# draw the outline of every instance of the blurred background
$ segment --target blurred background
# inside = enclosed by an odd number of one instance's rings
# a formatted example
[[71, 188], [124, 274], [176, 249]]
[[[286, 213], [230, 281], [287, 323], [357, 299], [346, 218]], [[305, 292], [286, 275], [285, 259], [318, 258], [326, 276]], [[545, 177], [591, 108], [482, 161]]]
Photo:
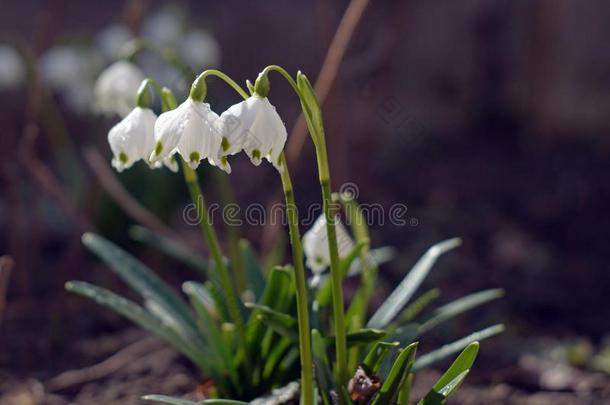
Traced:
[[[0, 248], [3, 279], [0, 283], [0, 404], [132, 404], [143, 393], [182, 394], [196, 387], [196, 373], [172, 351], [159, 345], [144, 359], [114, 367], [112, 356], [144, 335], [115, 315], [64, 291], [63, 284], [73, 278], [91, 281], [127, 294], [125, 287], [81, 246], [80, 236], [92, 229], [131, 251], [176, 286], [194, 274], [130, 237], [136, 224], [174, 235], [197, 249], [205, 249], [197, 228], [183, 222], [182, 211], [189, 199], [181, 178], [166, 170], [150, 171], [142, 162], [119, 175], [111, 169], [106, 133], [118, 118], [101, 116], [92, 109], [93, 85], [100, 72], [123, 55], [124, 45], [141, 36], [165, 50], [166, 60], [150, 52], [140, 52], [134, 60], [145, 73], [184, 96], [189, 84], [166, 59], [182, 60], [194, 74], [206, 68], [218, 67], [242, 84], [270, 63], [307, 74], [323, 99], [334, 190], [349, 182], [357, 185], [360, 203], [407, 204], [409, 217], [404, 225], [372, 223], [372, 245], [396, 247], [397, 257], [380, 271], [387, 291], [379, 293], [380, 302], [430, 244], [455, 236], [465, 239], [462, 247], [442, 260], [426, 284], [440, 287], [445, 301], [482, 288], [503, 287], [507, 297], [430, 335], [430, 348], [493, 321], [507, 324], [504, 335], [485, 342], [474, 375], [454, 403], [602, 404], [610, 396], [610, 231], [610, 137], [610, 6], [605, 0], [471, 0], [463, 2], [411, 0], [363, 1], [196, 1], [109, 0], [104, 2], [23, 0], [4, 4], [0, 20]], [[288, 150], [299, 206], [306, 207], [320, 200], [313, 148], [298, 117], [300, 109], [291, 89], [279, 77], [272, 77], [272, 99], [290, 131]], [[257, 203], [268, 206], [281, 198], [279, 180], [270, 165], [263, 165], [252, 177], [252, 166], [244, 156], [232, 160], [235, 198], [242, 205]], [[244, 234], [264, 256], [284, 230], [275, 226], [246, 226]], [[210, 104], [218, 113], [240, 99], [221, 81], [209, 81]], [[221, 200], [213, 185], [217, 169], [199, 168], [208, 200]]]

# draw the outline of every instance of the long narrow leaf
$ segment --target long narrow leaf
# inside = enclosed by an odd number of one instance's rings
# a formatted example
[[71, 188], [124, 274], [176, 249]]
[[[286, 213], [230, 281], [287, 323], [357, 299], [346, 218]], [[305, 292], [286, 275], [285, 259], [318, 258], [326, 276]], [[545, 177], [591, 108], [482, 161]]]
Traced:
[[264, 290], [266, 282], [261, 265], [260, 264], [248, 241], [244, 239], [239, 241], [239, 248], [245, 267], [248, 287], [254, 295], [256, 301], [260, 298]]
[[313, 359], [315, 371], [314, 375], [317, 382], [318, 389], [324, 405], [328, 405], [331, 403], [331, 399], [329, 395], [332, 389], [332, 383], [331, 366], [327, 354], [325, 340], [317, 329], [313, 329], [311, 333], [312, 339], [312, 343]]
[[447, 370], [438, 380], [434, 385], [433, 389], [439, 392], [454, 379], [465, 371], [471, 369], [478, 354], [479, 346], [479, 342], [473, 342], [465, 348]]
[[387, 326], [401, 310], [410, 299], [423, 281], [439, 257], [443, 254], [459, 246], [462, 241], [458, 238], [454, 238], [439, 243], [429, 248], [390, 296], [381, 306], [369, 321], [366, 327], [383, 328]]
[[94, 233], [85, 233], [82, 239], [86, 246], [108, 264], [111, 269], [146, 300], [152, 300], [164, 308], [166, 312], [173, 315], [185, 329], [184, 333], [191, 336], [196, 335], [196, 327], [194, 319], [188, 307], [174, 291], [152, 271], [142, 263], [109, 241]]
[[201, 403], [172, 397], [163, 395], [158, 395], [155, 394], [151, 395], [147, 395], [142, 397], [143, 400], [150, 401], [167, 404], [172, 405], [200, 405]]
[[455, 317], [460, 314], [491, 301], [498, 299], [505, 295], [503, 289], [490, 289], [471, 294], [458, 299], [436, 309], [431, 318], [422, 324], [419, 329], [419, 333], [422, 334], [430, 330], [440, 324]]
[[212, 348], [213, 356], [211, 359], [205, 359], [209, 361], [212, 359], [216, 361], [225, 373], [229, 375], [234, 385], [239, 386], [237, 374], [232, 362], [231, 349], [230, 345], [222, 338], [222, 334], [216, 322], [212, 317], [207, 307], [209, 297], [209, 293], [203, 285], [193, 282], [187, 282], [183, 284], [183, 292], [188, 295], [200, 319], [200, 330], [206, 337]]
[[138, 225], [130, 227], [129, 234], [132, 239], [147, 244], [171, 257], [176, 260], [196, 270], [203, 275], [207, 275], [205, 259], [182, 244], [154, 232], [147, 228]]
[[137, 304], [108, 290], [85, 282], [75, 281], [68, 281], [65, 286], [66, 290], [73, 292], [91, 299], [99, 304], [107, 307], [118, 313], [146, 330], [156, 335], [180, 352], [186, 355], [206, 372], [212, 373], [212, 371], [202, 360], [206, 357], [207, 353], [196, 347], [158, 320]]
[[364, 359], [363, 364], [367, 372], [373, 375], [377, 374], [385, 358], [390, 351], [395, 350], [399, 346], [399, 342], [377, 342], [372, 348]]
[[[346, 340], [348, 347], [351, 347], [373, 343], [378, 341], [386, 336], [386, 332], [383, 330], [368, 328], [367, 328], [352, 332], [348, 332], [346, 336]], [[327, 343], [331, 343], [334, 342], [334, 337], [332, 336], [327, 338]]]
[[379, 392], [372, 402], [372, 405], [386, 405], [393, 404], [396, 400], [401, 383], [410, 371], [413, 365], [418, 343], [413, 343], [400, 351], [390, 371]]
[[294, 340], [298, 340], [298, 323], [295, 318], [287, 314], [276, 311], [264, 305], [252, 304], [247, 304], [247, 307], [260, 311], [258, 315], [259, 319], [278, 333]]
[[463, 349], [472, 343], [483, 340], [496, 335], [504, 331], [504, 327], [502, 324], [498, 324], [473, 333], [454, 342], [445, 345], [419, 358], [415, 363], [413, 367], [413, 371], [418, 371], [427, 367]]

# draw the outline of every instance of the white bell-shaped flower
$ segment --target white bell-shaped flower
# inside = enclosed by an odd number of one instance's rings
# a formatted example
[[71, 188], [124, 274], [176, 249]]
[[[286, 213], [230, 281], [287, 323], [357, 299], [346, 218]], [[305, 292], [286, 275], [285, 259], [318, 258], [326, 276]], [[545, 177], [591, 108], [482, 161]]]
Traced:
[[[326, 219], [324, 214], [318, 217], [314, 225], [303, 235], [303, 247], [306, 258], [306, 265], [316, 274], [323, 272], [330, 264], [330, 256], [328, 242], [328, 237], [326, 227]], [[335, 225], [338, 248], [339, 257], [342, 258], [346, 257], [354, 247], [354, 243], [341, 221], [336, 217]]]
[[151, 153], [154, 146], [154, 128], [157, 117], [153, 111], [147, 108], [136, 107], [122, 120], [111, 129], [108, 134], [108, 142], [113, 153], [112, 166], [116, 168], [119, 172], [130, 167], [137, 161], [141, 159], [147, 161]]
[[144, 74], [139, 67], [132, 63], [127, 61], [118, 61], [111, 65], [102, 72], [95, 83], [94, 90], [94, 109], [101, 113], [109, 115], [117, 114], [122, 117], [126, 116], [136, 106], [136, 95], [141, 83], [145, 78]]
[[190, 97], [175, 109], [161, 114], [156, 122], [154, 131], [155, 139], [155, 146], [150, 158], [153, 163], [163, 161], [168, 167], [173, 168], [171, 157], [177, 152], [194, 169], [198, 167], [200, 161], [207, 158], [213, 159], [217, 157], [221, 142], [220, 134], [215, 129], [219, 117], [210, 108], [209, 104], [194, 100]]
[[287, 132], [284, 124], [273, 105], [269, 102], [268, 98], [254, 95], [247, 99], [232, 106], [221, 115], [219, 131], [223, 134], [221, 156], [233, 155], [243, 149], [254, 165], [259, 165], [263, 157], [272, 163], [277, 169], [281, 170], [279, 159], [287, 139]]

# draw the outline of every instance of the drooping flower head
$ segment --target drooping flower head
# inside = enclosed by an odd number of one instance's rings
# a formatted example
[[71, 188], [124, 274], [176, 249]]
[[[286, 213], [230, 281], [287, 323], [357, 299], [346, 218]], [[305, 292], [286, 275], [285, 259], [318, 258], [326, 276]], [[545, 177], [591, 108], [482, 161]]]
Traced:
[[155, 123], [157, 117], [155, 113], [148, 108], [137, 106], [128, 115], [111, 129], [108, 134], [108, 142], [113, 153], [112, 166], [116, 168], [119, 172], [130, 167], [141, 158], [147, 162], [154, 146], [154, 138], [153, 134]]
[[136, 94], [141, 83], [145, 77], [143, 72], [133, 63], [126, 61], [118, 61], [106, 68], [100, 75], [95, 84], [94, 91], [94, 106], [95, 110], [101, 113], [109, 115], [117, 114], [122, 117], [127, 116], [135, 106], [136, 102]]
[[267, 97], [269, 90], [269, 85], [266, 74], [261, 74], [255, 83], [253, 95], [243, 101], [232, 106], [221, 114], [219, 129], [222, 135], [222, 148], [220, 156], [224, 158], [226, 164], [226, 156], [234, 154], [244, 149], [253, 164], [258, 166], [264, 158], [275, 166], [278, 170], [282, 170], [280, 157], [287, 139], [287, 133], [285, 125], [276, 110]]
[[[306, 264], [314, 273], [318, 274], [324, 271], [330, 264], [330, 256], [328, 242], [328, 238], [326, 226], [326, 218], [323, 213], [318, 218], [314, 224], [303, 236], [303, 248], [306, 258]], [[336, 216], [335, 225], [339, 257], [344, 259], [354, 247], [354, 243], [341, 221]]]
[[217, 157], [221, 142], [220, 134], [215, 130], [219, 117], [210, 108], [208, 104], [190, 97], [175, 109], [161, 114], [157, 120], [154, 131], [155, 146], [150, 156], [151, 163], [165, 161], [167, 166], [171, 161], [171, 157], [178, 152], [186, 162], [193, 168], [197, 168], [201, 160], [209, 158], [213, 159]]

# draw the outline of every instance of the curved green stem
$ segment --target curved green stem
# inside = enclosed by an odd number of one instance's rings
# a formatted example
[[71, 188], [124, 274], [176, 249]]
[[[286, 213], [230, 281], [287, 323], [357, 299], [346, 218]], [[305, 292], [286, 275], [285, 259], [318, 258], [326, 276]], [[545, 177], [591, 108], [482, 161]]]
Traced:
[[268, 72], [274, 71], [281, 74], [285, 79], [293, 88], [294, 91], [296, 92], [300, 99], [302, 99], [301, 95], [296, 82], [287, 71], [283, 68], [277, 65], [270, 65], [263, 69], [263, 70], [260, 75], [264, 75], [270, 73]]

